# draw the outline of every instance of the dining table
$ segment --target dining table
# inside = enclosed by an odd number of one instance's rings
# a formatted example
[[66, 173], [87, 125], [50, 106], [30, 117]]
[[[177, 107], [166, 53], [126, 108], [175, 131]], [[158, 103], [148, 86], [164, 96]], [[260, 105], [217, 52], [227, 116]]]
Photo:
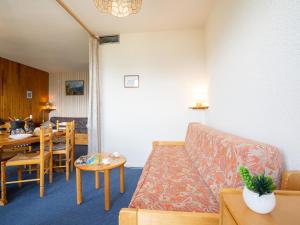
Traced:
[[[0, 161], [2, 161], [2, 154], [3, 149], [16, 146], [22, 146], [40, 142], [40, 136], [38, 135], [33, 135], [33, 136], [20, 139], [13, 139], [9, 137], [11, 135], [8, 133], [3, 133], [5, 134], [0, 134]], [[60, 131], [54, 130], [53, 132], [53, 136], [58, 137], [65, 135], [66, 132], [63, 130], [58, 130]], [[2, 199], [0, 199], [0, 205], [3, 205]], [[17, 152], [17, 149], [15, 148], [11, 148], [13, 149], [10, 151], [12, 152], [16, 149]], [[46, 137], [46, 141], [48, 137]]]
[[[40, 136], [38, 135], [34, 135], [30, 137], [28, 137], [21, 139], [13, 139], [8, 136], [10, 136], [9, 133], [3, 133], [5, 134], [0, 134], [0, 152], [2, 148], [6, 146], [16, 146], [30, 144], [34, 143], [38, 143], [40, 140]], [[57, 131], [53, 131], [53, 136], [55, 136], [57, 137], [65, 135], [65, 131], [64, 130], [61, 130]]]

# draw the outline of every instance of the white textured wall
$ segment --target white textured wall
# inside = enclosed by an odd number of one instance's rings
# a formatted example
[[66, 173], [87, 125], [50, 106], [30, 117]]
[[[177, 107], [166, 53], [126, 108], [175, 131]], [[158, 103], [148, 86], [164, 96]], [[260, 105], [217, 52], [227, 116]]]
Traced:
[[[194, 90], [206, 86], [206, 78], [203, 72], [204, 68], [203, 51], [203, 32], [196, 30], [176, 31], [150, 33], [122, 34], [120, 38], [120, 44], [112, 44], [102, 45], [103, 69], [103, 105], [102, 109], [103, 115], [102, 121], [103, 127], [103, 150], [108, 151], [119, 151], [127, 157], [129, 166], [143, 166], [151, 150], [152, 140], [184, 140], [188, 123], [192, 121], [203, 121], [204, 112], [187, 109], [193, 102]], [[125, 89], [123, 85], [124, 75], [136, 75], [140, 75], [140, 89]]]
[[207, 28], [208, 68], [208, 73], [211, 77], [210, 84], [210, 109], [208, 113], [208, 125], [246, 137], [272, 144], [280, 148], [285, 157], [287, 167], [291, 169], [300, 169], [300, 34], [300, 0], [221, 0], [216, 3], [216, 7], [210, 17]]
[[[88, 72], [58, 72], [54, 73], [49, 73], [49, 101], [55, 104], [56, 111], [51, 112], [50, 116], [73, 117], [87, 117], [88, 111]], [[84, 95], [80, 96], [67, 96], [65, 90], [65, 80], [84, 80]]]

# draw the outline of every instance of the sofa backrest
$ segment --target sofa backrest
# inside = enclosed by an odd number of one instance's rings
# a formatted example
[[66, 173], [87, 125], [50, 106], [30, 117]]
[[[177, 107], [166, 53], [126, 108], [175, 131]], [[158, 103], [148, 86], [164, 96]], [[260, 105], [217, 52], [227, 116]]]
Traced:
[[71, 117], [52, 117], [51, 116], [50, 121], [56, 125], [56, 122], [59, 121], [60, 123], [63, 122], [68, 122], [75, 121], [75, 132], [78, 133], [87, 133], [87, 118]]
[[272, 146], [253, 141], [213, 129], [199, 123], [191, 123], [189, 125], [185, 142], [185, 149], [193, 163], [217, 199], [219, 199], [219, 194], [222, 188], [243, 187], [239, 173], [239, 169], [242, 165], [246, 167], [254, 174], [264, 173], [269, 176], [273, 177], [277, 185], [279, 184], [283, 166], [281, 155], [278, 149]]

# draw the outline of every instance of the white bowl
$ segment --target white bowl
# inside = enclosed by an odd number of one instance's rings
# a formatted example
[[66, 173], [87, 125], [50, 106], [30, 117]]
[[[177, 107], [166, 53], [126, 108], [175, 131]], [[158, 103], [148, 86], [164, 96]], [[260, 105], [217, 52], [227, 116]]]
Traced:
[[16, 134], [14, 135], [10, 135], [9, 138], [12, 139], [18, 140], [27, 138], [32, 136], [32, 134]]

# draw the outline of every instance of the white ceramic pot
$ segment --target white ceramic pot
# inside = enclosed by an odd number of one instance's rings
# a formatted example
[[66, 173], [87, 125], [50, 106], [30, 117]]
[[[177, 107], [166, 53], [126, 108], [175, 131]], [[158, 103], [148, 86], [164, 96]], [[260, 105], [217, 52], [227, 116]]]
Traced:
[[276, 203], [276, 199], [274, 193], [259, 196], [259, 194], [254, 192], [250, 190], [246, 187], [244, 187], [243, 192], [243, 198], [247, 206], [252, 210], [257, 213], [262, 214], [266, 214], [271, 212], [275, 207]]

